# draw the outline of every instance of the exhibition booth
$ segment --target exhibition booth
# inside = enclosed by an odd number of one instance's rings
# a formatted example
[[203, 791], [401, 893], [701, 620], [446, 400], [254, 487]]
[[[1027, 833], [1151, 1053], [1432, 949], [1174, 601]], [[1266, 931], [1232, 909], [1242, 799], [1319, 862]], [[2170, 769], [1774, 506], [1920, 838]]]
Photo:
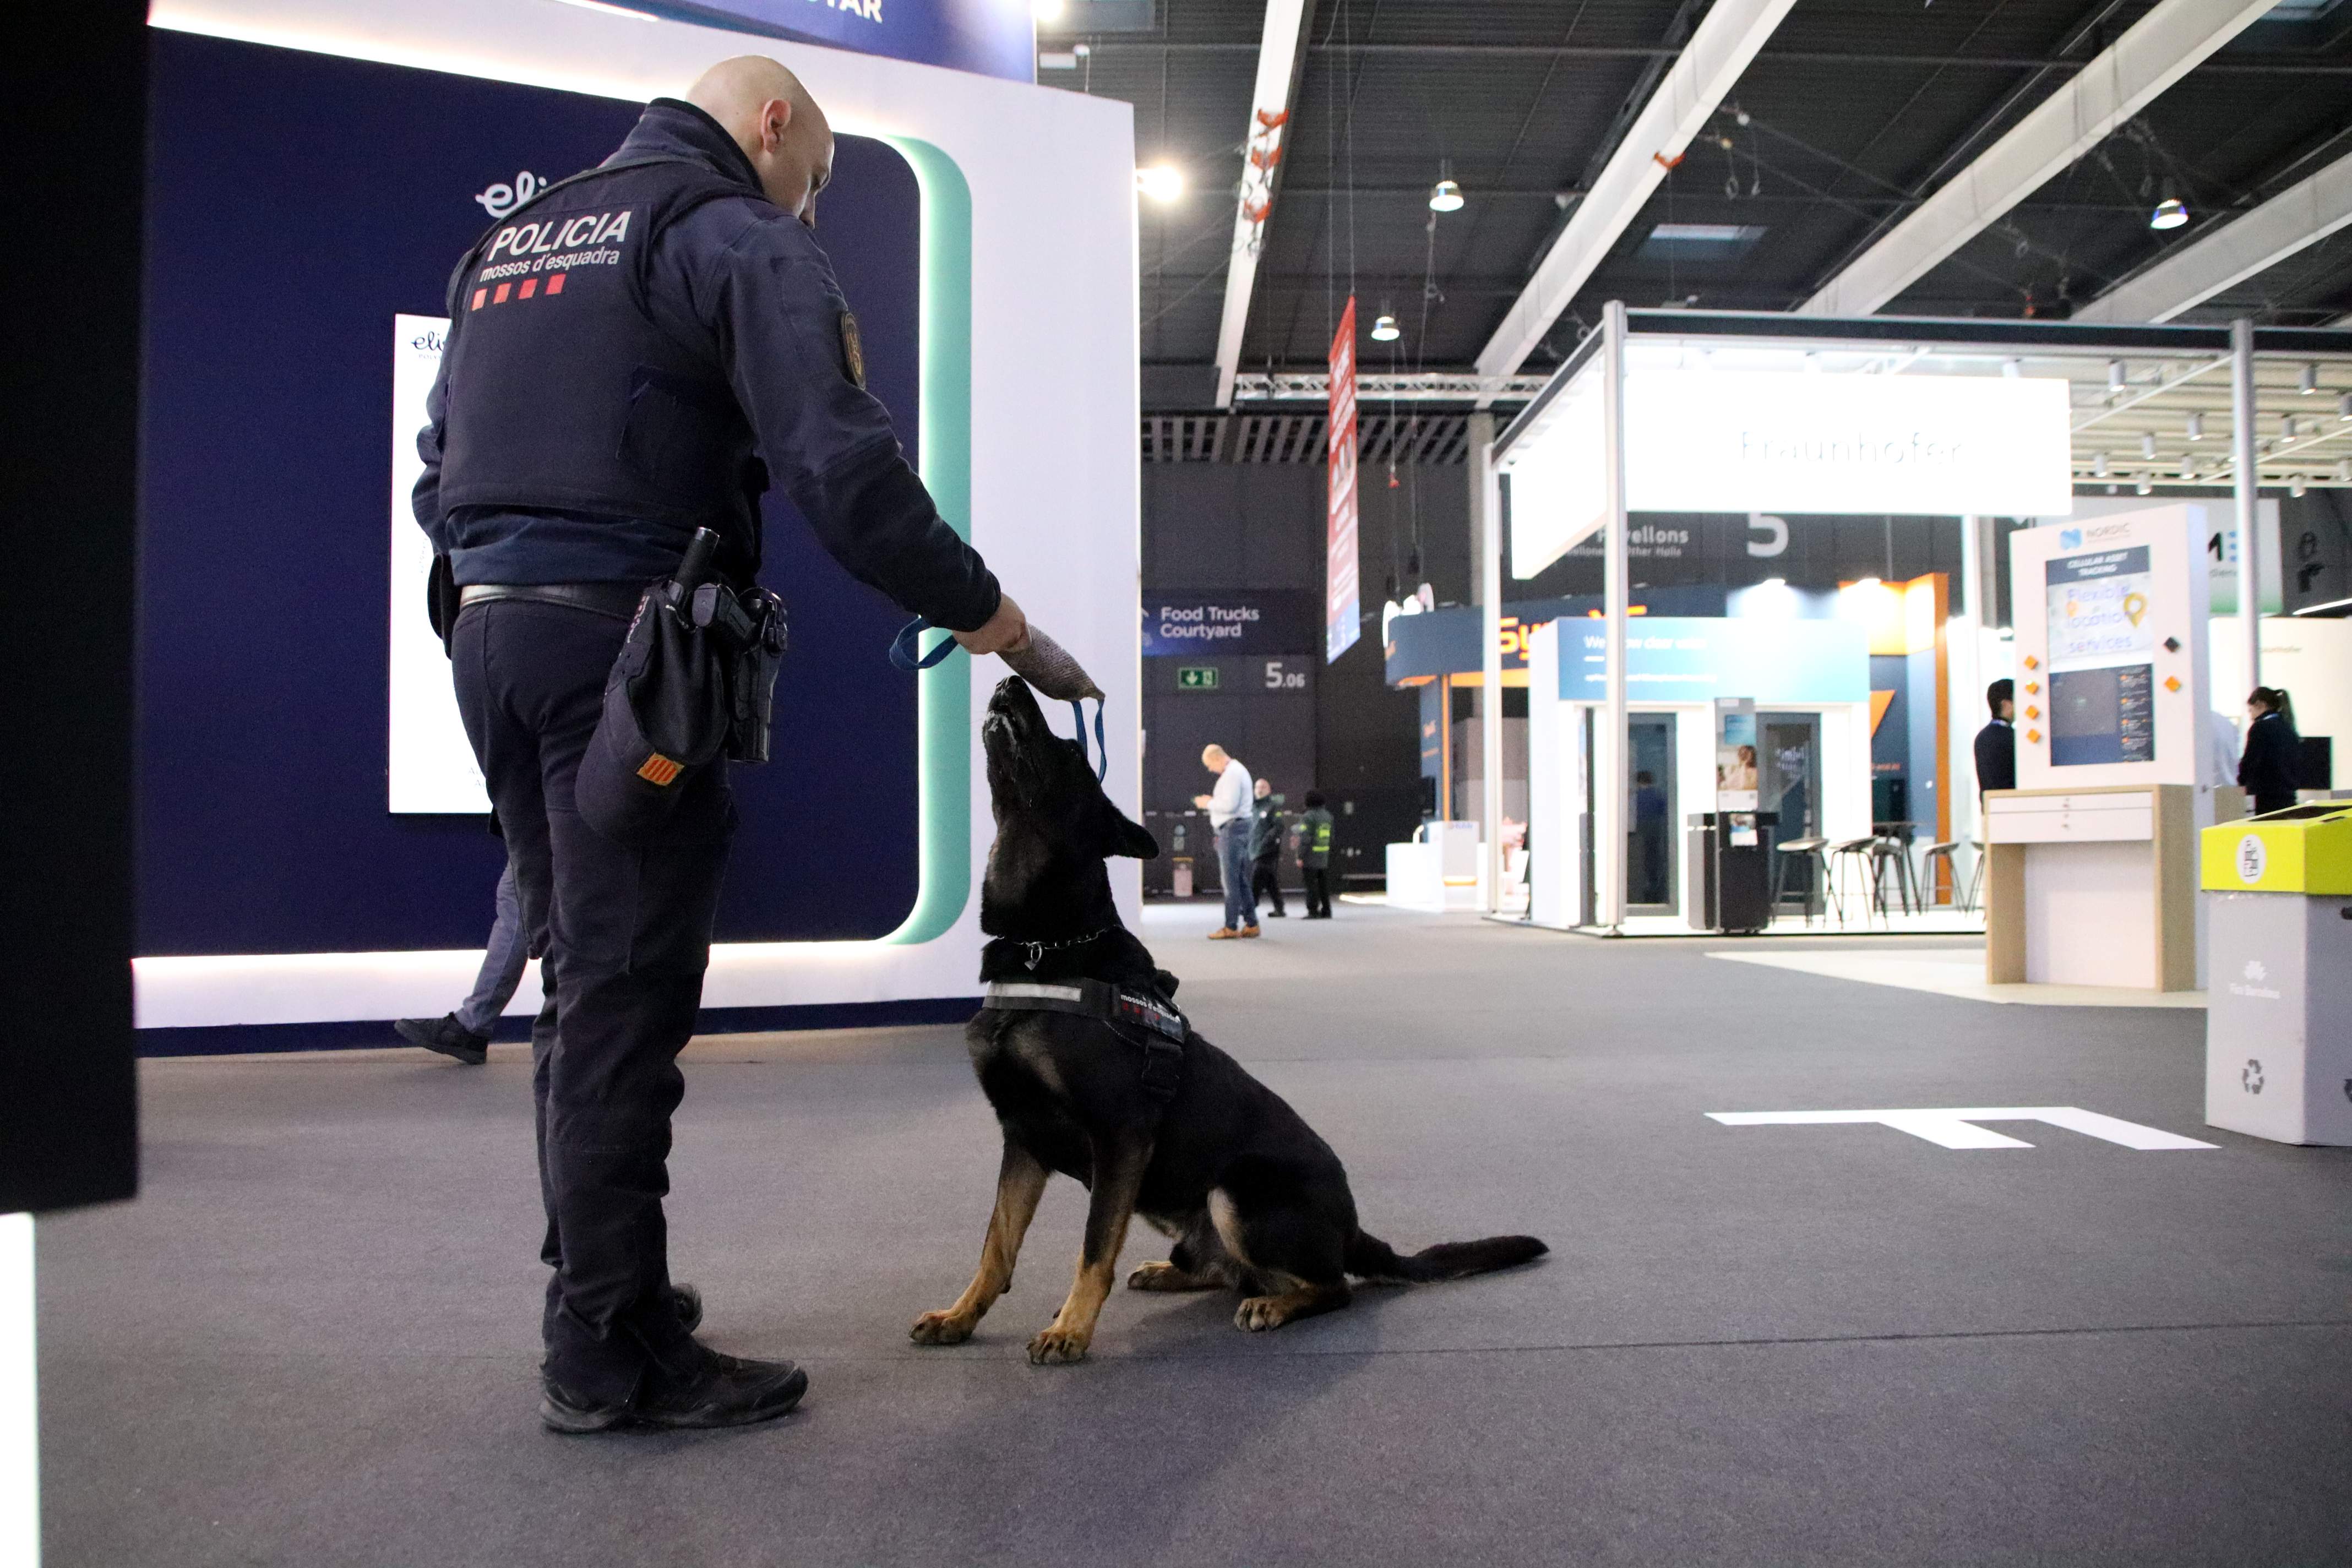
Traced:
[[[1525, 633], [1529, 920], [1606, 934], [1768, 929], [1797, 907], [1841, 930], [1967, 929], [1980, 879], [2005, 908], [2021, 884], [2000, 859], [1975, 864], [1986, 832], [1965, 750], [1991, 679], [2019, 679], [2020, 784], [2068, 787], [2180, 785], [2180, 819], [2165, 841], [2163, 887], [2194, 887], [2173, 859], [2216, 809], [2213, 770], [2208, 606], [2213, 563], [2263, 584], [2257, 484], [2283, 482], [2312, 433], [2284, 415], [2277, 437], [2256, 430], [2309, 363], [2352, 353], [2345, 332], [1977, 321], [1835, 320], [1615, 307], [1478, 463], [1482, 683], [1506, 681], [1504, 565], [1521, 581], [1596, 538], [1605, 564], [1601, 604]], [[1776, 581], [1729, 595], [1718, 623], [1643, 615], [1629, 548], [1638, 514], [1744, 514], [1759, 527], [1857, 514], [1959, 520], [1962, 593], [1936, 574], [1900, 584], [1858, 574], [1832, 595], [1806, 595]], [[2108, 738], [2136, 724], [2127, 760], [2035, 751], [2034, 648], [2053, 605], [2063, 630], [2071, 724]], [[2115, 658], [2072, 621], [2093, 599], [2106, 529], [2130, 532], [2168, 564], [2136, 564]], [[2237, 484], [2232, 504], [2182, 506], [2140, 500], [2134, 517], [2074, 521], [2076, 488], [2153, 491], [2165, 483]], [[2107, 447], [2154, 457], [2177, 405], [2221, 395], [2225, 404], [2184, 421], [2205, 448], [2164, 468], [2114, 466]], [[2262, 596], [2231, 593], [2231, 678], [2259, 667]], [[1505, 824], [1499, 725], [1487, 725], [1477, 818]], [[2151, 863], [2133, 874], [2148, 953], [2170, 924]], [[2180, 985], [2178, 965], [2154, 959], [2106, 968], [2106, 985]], [[1909, 710], [1893, 749], [1908, 756], [1906, 794], [1886, 791], [1887, 715], [1899, 703]], [[1801, 843], [1822, 899], [1791, 898], [1789, 860]], [[2013, 583], [1997, 580], [1996, 519], [2042, 523], [2005, 535]], [[2025, 879], [2065, 906], [2059, 885], [2118, 885], [2086, 873]], [[2100, 673], [2168, 640], [2161, 670]], [[1500, 833], [1483, 847], [1481, 885], [1500, 889]], [[1874, 892], [1838, 900], [1841, 851]], [[1995, 954], [2011, 952], [2017, 921], [1995, 915]], [[1764, 887], [1761, 920], [1726, 918]], [[2063, 963], [2028, 963], [2015, 979], [2055, 978]], [[2145, 673], [2158, 685], [2154, 721], [2141, 713]], [[1890, 877], [1911, 920], [1885, 919]], [[1995, 629], [2004, 588], [2018, 631]], [[2150, 797], [2148, 845], [2165, 815]]]
[[[138, 1021], [150, 1054], [388, 1043], [385, 1019], [439, 1016], [467, 991], [488, 928], [502, 856], [425, 608], [425, 542], [408, 511], [416, 432], [442, 342], [447, 269], [486, 225], [544, 185], [605, 158], [651, 97], [677, 94], [714, 60], [757, 49], [801, 75], [838, 133], [819, 235], [859, 323], [866, 377], [946, 517], [1108, 693], [1110, 796], [1137, 810], [1138, 365], [1132, 128], [1128, 105], [1034, 86], [1028, 8], [985, 0], [883, 22], [881, 6], [822, 8], [816, 31], [746, 23], [745, 32], [540, 0], [163, 0], [152, 9], [150, 224], [142, 493]], [[992, 829], [975, 718], [1002, 666], [958, 656], [919, 676], [894, 670], [886, 654], [904, 616], [827, 557], [784, 496], [766, 499], [764, 581], [785, 599], [792, 641], [776, 695], [775, 761], [732, 773], [741, 815], [704, 1005], [706, 1029], [965, 1017], [977, 993], [977, 889]], [[950, 22], [1008, 16], [1007, 80], [982, 74]], [[892, 33], [869, 54], [792, 41], [830, 26]], [[1130, 915], [1139, 896], [1134, 862], [1118, 862], [1113, 879]], [[509, 1013], [538, 1007], [530, 978]]]

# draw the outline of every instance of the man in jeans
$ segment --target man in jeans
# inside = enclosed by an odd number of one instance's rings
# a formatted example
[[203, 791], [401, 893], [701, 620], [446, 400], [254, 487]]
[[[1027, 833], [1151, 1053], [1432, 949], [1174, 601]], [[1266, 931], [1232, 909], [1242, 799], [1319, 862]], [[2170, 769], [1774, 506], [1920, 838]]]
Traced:
[[514, 867], [510, 859], [497, 886], [495, 921], [472, 994], [455, 1011], [438, 1019], [406, 1018], [394, 1022], [394, 1030], [410, 1044], [447, 1056], [466, 1065], [483, 1065], [493, 1027], [519, 985], [529, 955]]
[[1212, 743], [1201, 754], [1204, 767], [1218, 778], [1213, 793], [1194, 797], [1194, 806], [1208, 812], [1216, 845], [1224, 900], [1224, 924], [1210, 933], [1212, 941], [1257, 937], [1260, 933], [1250, 889], [1250, 839], [1254, 815], [1253, 781], [1246, 768], [1220, 745]]

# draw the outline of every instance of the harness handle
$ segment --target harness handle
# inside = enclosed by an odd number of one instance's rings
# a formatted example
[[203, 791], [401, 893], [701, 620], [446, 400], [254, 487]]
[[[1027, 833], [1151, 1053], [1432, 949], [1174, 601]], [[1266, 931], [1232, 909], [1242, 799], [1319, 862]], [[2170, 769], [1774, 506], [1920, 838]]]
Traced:
[[[939, 628], [923, 617], [917, 617], [898, 633], [889, 648], [890, 662], [899, 669], [911, 672], [932, 668], [945, 659], [958, 646], [950, 636], [926, 652], [919, 652], [921, 633]], [[1103, 702], [1097, 699], [1094, 725], [1094, 756], [1098, 782], [1107, 778], [1108, 762]], [[1076, 736], [1084, 752], [1086, 744], [1086, 723], [1082, 700], [1071, 700]]]

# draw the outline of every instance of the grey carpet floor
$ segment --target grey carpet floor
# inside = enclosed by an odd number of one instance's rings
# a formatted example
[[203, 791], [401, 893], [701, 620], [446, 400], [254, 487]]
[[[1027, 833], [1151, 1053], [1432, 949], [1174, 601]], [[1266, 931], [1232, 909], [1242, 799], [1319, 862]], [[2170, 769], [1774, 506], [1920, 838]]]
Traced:
[[[678, 1564], [2352, 1563], [2352, 1152], [2280, 1148], [2201, 1126], [2201, 1013], [1991, 1005], [1706, 959], [1712, 942], [1602, 942], [1344, 906], [1330, 924], [1273, 923], [1258, 943], [1200, 942], [1212, 916], [1156, 913], [1146, 930], [1198, 1025], [1297, 1104], [1348, 1161], [1366, 1225], [1399, 1246], [1525, 1229], [1555, 1249], [1531, 1268], [1437, 1288], [1360, 1290], [1353, 1310], [1262, 1336], [1234, 1331], [1230, 1298], [1114, 1295], [1088, 1363], [1036, 1370], [1021, 1354], [1067, 1285], [1084, 1196], [1071, 1183], [1050, 1191], [1013, 1289], [967, 1347], [915, 1348], [904, 1325], [967, 1279], [989, 1205], [995, 1135], [952, 1028], [722, 1038], [691, 1047], [670, 1205], [675, 1273], [705, 1288], [713, 1344], [803, 1360], [814, 1385], [802, 1414], [748, 1433], [555, 1438], [535, 1425], [536, 1218], [525, 1061], [511, 1050], [473, 1071], [415, 1052], [152, 1062], [143, 1072], [147, 1184], [139, 1203], [45, 1221], [39, 1237], [45, 1531], [52, 1564]], [[1723, 1128], [1706, 1110], [2072, 1104], [2213, 1142], [2213, 1152], [2138, 1152], [2037, 1124], [2004, 1124], [2032, 1149], [1954, 1152], [1879, 1126]]]

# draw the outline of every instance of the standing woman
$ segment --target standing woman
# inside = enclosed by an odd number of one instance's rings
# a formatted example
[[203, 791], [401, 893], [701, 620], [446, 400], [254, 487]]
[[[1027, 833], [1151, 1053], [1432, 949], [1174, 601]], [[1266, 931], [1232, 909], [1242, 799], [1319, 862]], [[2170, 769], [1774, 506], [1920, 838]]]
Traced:
[[2238, 771], [2238, 783], [2248, 792], [2255, 815], [2279, 811], [2294, 805], [2300, 773], [2300, 739], [2294, 723], [2290, 699], [2284, 689], [2257, 686], [2250, 695], [2247, 705], [2251, 719]]

